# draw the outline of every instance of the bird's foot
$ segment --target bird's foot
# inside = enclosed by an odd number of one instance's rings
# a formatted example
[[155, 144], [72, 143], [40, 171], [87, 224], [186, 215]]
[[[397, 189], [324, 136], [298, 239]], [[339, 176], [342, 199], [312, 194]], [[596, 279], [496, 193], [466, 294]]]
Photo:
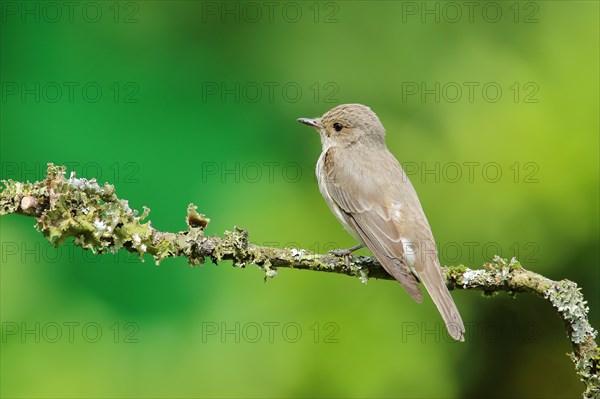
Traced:
[[363, 247], [362, 243], [355, 246], [350, 248], [344, 249], [338, 249], [329, 251], [330, 254], [337, 256], [341, 256], [345, 257], [346, 267], [349, 268], [349, 255], [353, 252]]

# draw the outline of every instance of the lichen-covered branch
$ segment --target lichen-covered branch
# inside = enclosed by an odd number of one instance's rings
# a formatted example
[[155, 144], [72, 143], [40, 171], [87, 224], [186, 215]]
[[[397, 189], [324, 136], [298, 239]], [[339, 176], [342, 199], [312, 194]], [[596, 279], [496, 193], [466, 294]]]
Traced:
[[[210, 220], [196, 211], [196, 206], [190, 204], [187, 211], [187, 230], [175, 233], [157, 231], [146, 218], [150, 212], [146, 207], [141, 215], [129, 207], [128, 201], [117, 197], [113, 186], [105, 183], [102, 187], [93, 179], [76, 178], [73, 172], [69, 178], [65, 178], [65, 168], [49, 164], [46, 179], [40, 182], [30, 183], [3, 181], [0, 196], [0, 217], [12, 213], [35, 217], [37, 229], [56, 247], [72, 237], [75, 244], [98, 253], [115, 252], [123, 249], [140, 255], [150, 254], [157, 264], [168, 257], [185, 257], [190, 265], [201, 265], [207, 257], [214, 262], [229, 260], [239, 268], [253, 263], [264, 270], [267, 278], [275, 276], [278, 267], [330, 272], [356, 276], [364, 283], [369, 278], [393, 279], [372, 257], [352, 256], [347, 259], [329, 254], [316, 254], [303, 249], [266, 247], [249, 243], [247, 231], [236, 227], [231, 231], [226, 231], [223, 237], [205, 236], [204, 230]], [[600, 398], [600, 351], [595, 341], [596, 332], [588, 322], [586, 301], [575, 283], [568, 280], [554, 281], [525, 269], [514, 259], [508, 261], [497, 257], [481, 269], [472, 270], [461, 265], [443, 268], [449, 289], [480, 290], [487, 294], [504, 291], [510, 294], [525, 292], [533, 293], [549, 302], [564, 322], [573, 350], [571, 356], [579, 376], [585, 385], [584, 398]]]

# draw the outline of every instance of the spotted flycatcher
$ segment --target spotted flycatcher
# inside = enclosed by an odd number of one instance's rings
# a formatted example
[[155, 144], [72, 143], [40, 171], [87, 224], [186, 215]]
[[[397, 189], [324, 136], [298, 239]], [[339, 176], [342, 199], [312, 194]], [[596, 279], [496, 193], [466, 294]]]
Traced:
[[456, 340], [464, 341], [464, 326], [456, 306], [445, 284], [441, 269], [433, 235], [414, 188], [397, 160], [388, 149], [385, 142], [385, 129], [376, 115], [369, 107], [359, 104], [347, 104], [337, 106], [318, 118], [313, 119], [301, 118], [297, 120], [317, 129], [321, 137], [322, 151], [317, 163], [316, 172], [319, 188], [330, 209], [343, 225], [361, 244], [342, 253], [346, 254], [362, 245], [366, 246], [389, 274], [398, 280], [416, 302], [422, 302], [422, 295], [417, 282], [422, 281], [444, 319], [449, 334]]

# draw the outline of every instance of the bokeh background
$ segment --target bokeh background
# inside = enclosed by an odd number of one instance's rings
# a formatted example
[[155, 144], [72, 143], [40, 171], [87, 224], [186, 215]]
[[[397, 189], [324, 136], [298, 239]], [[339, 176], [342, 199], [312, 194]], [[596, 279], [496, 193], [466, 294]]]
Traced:
[[[207, 233], [219, 235], [236, 225], [248, 229], [252, 243], [309, 248], [319, 252], [355, 244], [328, 210], [317, 189], [313, 169], [321, 148], [317, 134], [294, 119], [319, 115], [339, 103], [358, 102], [372, 106], [386, 126], [388, 145], [409, 172], [439, 243], [442, 263], [478, 267], [495, 255], [518, 256], [524, 266], [551, 278], [576, 280], [590, 304], [592, 325], [600, 328], [598, 203], [599, 59], [598, 3], [593, 1], [477, 2], [471, 10], [461, 2], [340, 1], [334, 2], [193, 2], [189, 1], [81, 2], [72, 7], [59, 2], [3, 1], [1, 31], [1, 179], [42, 180], [47, 161], [65, 165], [80, 176], [114, 184], [118, 195], [138, 209], [148, 205], [153, 226], [166, 231], [185, 230], [186, 207], [191, 201], [212, 219]], [[577, 397], [583, 389], [566, 354], [571, 350], [562, 325], [547, 303], [530, 295], [484, 297], [474, 292], [452, 293], [467, 325], [467, 343], [451, 342], [430, 299], [416, 305], [397, 283], [371, 280], [366, 286], [350, 277], [284, 269], [266, 283], [258, 267], [233, 268], [227, 262], [190, 269], [184, 259], [167, 259], [159, 267], [123, 253], [97, 256], [68, 244], [55, 250], [33, 227], [33, 219], [10, 215], [1, 219], [1, 396], [9, 398], [258, 397], [396, 397], [400, 398]]]

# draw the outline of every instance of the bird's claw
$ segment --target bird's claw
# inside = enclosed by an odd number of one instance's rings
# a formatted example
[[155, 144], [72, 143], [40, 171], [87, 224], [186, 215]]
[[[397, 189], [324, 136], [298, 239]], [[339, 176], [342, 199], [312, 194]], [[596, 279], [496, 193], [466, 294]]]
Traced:
[[337, 249], [333, 250], [330, 250], [329, 253], [330, 254], [332, 255], [341, 257], [342, 256], [349, 256], [352, 251], [349, 249]]
[[346, 267], [349, 268], [350, 264], [349, 257], [351, 253], [359, 249], [364, 245], [360, 244], [353, 247], [345, 249], [337, 249], [328, 251], [329, 253], [330, 254], [335, 256], [342, 257], [342, 255], [345, 259]]

